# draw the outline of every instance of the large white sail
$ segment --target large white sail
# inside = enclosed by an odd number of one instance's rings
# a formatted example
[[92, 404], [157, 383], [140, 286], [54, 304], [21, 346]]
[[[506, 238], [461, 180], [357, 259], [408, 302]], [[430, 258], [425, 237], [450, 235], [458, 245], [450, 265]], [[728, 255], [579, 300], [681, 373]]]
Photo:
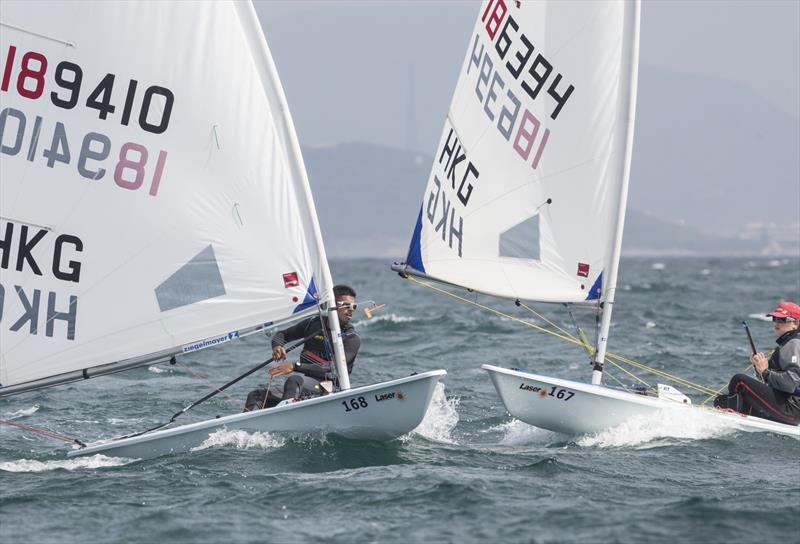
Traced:
[[555, 302], [577, 302], [602, 298], [603, 284], [619, 257], [614, 250], [624, 215], [629, 164], [638, 41], [638, 12], [633, 2], [545, 2], [490, 0], [481, 6], [432, 167], [406, 261], [409, 267], [427, 276], [497, 296]]
[[0, 12], [0, 318], [0, 392], [72, 379], [96, 366], [132, 365], [226, 341], [248, 329], [292, 316], [315, 302], [316, 292], [324, 299], [332, 288], [314, 206], [280, 82], [251, 4], [238, 2], [3, 2]]

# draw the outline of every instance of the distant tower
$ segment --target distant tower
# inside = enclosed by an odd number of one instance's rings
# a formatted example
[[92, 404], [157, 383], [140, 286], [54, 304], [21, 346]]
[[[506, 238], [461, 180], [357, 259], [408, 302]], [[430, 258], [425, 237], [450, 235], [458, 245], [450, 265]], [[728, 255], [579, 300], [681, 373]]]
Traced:
[[409, 63], [408, 71], [407, 104], [406, 131], [404, 143], [406, 150], [417, 151], [417, 140], [416, 135], [417, 131], [415, 113], [414, 82], [414, 74], [413, 65]]

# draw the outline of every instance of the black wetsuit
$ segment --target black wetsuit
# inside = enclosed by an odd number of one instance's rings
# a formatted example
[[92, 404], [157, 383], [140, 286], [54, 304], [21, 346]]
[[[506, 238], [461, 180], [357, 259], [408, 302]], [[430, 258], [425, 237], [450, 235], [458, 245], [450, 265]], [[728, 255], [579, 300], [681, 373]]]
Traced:
[[[320, 317], [311, 317], [275, 334], [272, 339], [272, 347], [274, 348], [296, 340], [306, 339], [299, 360], [294, 366], [294, 371], [300, 374], [292, 374], [287, 380], [280, 396], [271, 391], [260, 389], [253, 391], [248, 395], [245, 411], [277, 405], [281, 400], [326, 394], [319, 383], [328, 380], [334, 381], [334, 387], [338, 387], [332, 370], [333, 351], [325, 337], [330, 338], [331, 334], [326, 318], [322, 318], [325, 323], [325, 333], [323, 334]], [[352, 372], [353, 367], [360, 345], [360, 339], [351, 323], [341, 329], [348, 374]]]
[[763, 382], [747, 374], [736, 374], [731, 380], [728, 387], [728, 395], [721, 395], [715, 399], [714, 405], [723, 408], [730, 408], [746, 414], [787, 424], [800, 424], [800, 331], [795, 330], [786, 333], [777, 339], [778, 347], [769, 358], [768, 367], [762, 374]]

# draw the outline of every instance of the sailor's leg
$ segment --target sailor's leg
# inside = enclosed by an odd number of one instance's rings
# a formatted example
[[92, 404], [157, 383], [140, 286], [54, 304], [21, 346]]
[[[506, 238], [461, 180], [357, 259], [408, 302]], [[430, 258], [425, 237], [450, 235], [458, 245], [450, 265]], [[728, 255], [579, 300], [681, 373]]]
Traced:
[[778, 394], [769, 386], [746, 374], [737, 374], [731, 381], [731, 390], [743, 399], [744, 408], [743, 412], [758, 417], [788, 424], [794, 424], [798, 423], [798, 418], [787, 402], [787, 396]]
[[281, 400], [296, 399], [300, 397], [303, 389], [304, 376], [297, 374], [293, 374], [286, 380]]
[[720, 394], [715, 398], [713, 403], [714, 407], [726, 410], [731, 410], [743, 413], [749, 413], [749, 406], [745, 407], [744, 404], [744, 399], [736, 391], [736, 387], [742, 374], [737, 374], [729, 381], [727, 394]]
[[260, 409], [266, 392], [264, 389], [258, 389], [250, 392], [247, 397], [245, 405], [244, 412], [248, 412], [253, 410]]
[[273, 407], [279, 403], [281, 399], [280, 395], [276, 395], [275, 392], [264, 389], [257, 389], [249, 393], [246, 400], [244, 411], [245, 412]]
[[320, 385], [320, 381], [316, 379], [307, 376], [303, 376], [302, 394], [305, 396], [320, 396], [325, 392]]

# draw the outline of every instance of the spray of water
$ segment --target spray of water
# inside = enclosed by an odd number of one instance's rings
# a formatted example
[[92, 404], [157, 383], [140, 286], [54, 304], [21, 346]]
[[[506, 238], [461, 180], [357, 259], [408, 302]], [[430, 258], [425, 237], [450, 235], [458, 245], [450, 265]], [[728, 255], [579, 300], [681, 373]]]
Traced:
[[454, 397], [448, 399], [445, 394], [445, 387], [443, 383], [439, 382], [436, 386], [430, 405], [422, 422], [412, 433], [417, 434], [433, 441], [451, 444], [455, 442], [451, 434], [458, 422], [459, 418], [457, 410], [459, 399]]
[[364, 328], [380, 322], [403, 323], [417, 321], [419, 318], [407, 316], [401, 316], [394, 313], [376, 316], [368, 320], [360, 320], [353, 323], [356, 328]]
[[581, 437], [575, 443], [582, 447], [614, 448], [619, 447], [637, 447], [644, 448], [653, 447], [682, 440], [697, 440], [715, 438], [737, 432], [734, 423], [697, 410], [663, 410], [651, 414], [634, 417], [617, 426], [602, 432]]
[[213, 433], [199, 446], [192, 448], [192, 451], [202, 450], [215, 447], [228, 446], [232, 446], [238, 449], [262, 449], [266, 450], [278, 448], [284, 445], [286, 441], [284, 438], [265, 432], [255, 432], [251, 433], [241, 430], [230, 430], [222, 429]]
[[558, 440], [564, 436], [553, 432], [530, 425], [515, 419], [510, 420], [510, 421], [491, 427], [488, 432], [499, 432], [503, 435], [499, 442], [500, 445], [505, 446], [538, 445], [547, 444]]
[[29, 416], [39, 410], [39, 406], [38, 404], [29, 408], [16, 411], [6, 418], [5, 419], [11, 420]]

